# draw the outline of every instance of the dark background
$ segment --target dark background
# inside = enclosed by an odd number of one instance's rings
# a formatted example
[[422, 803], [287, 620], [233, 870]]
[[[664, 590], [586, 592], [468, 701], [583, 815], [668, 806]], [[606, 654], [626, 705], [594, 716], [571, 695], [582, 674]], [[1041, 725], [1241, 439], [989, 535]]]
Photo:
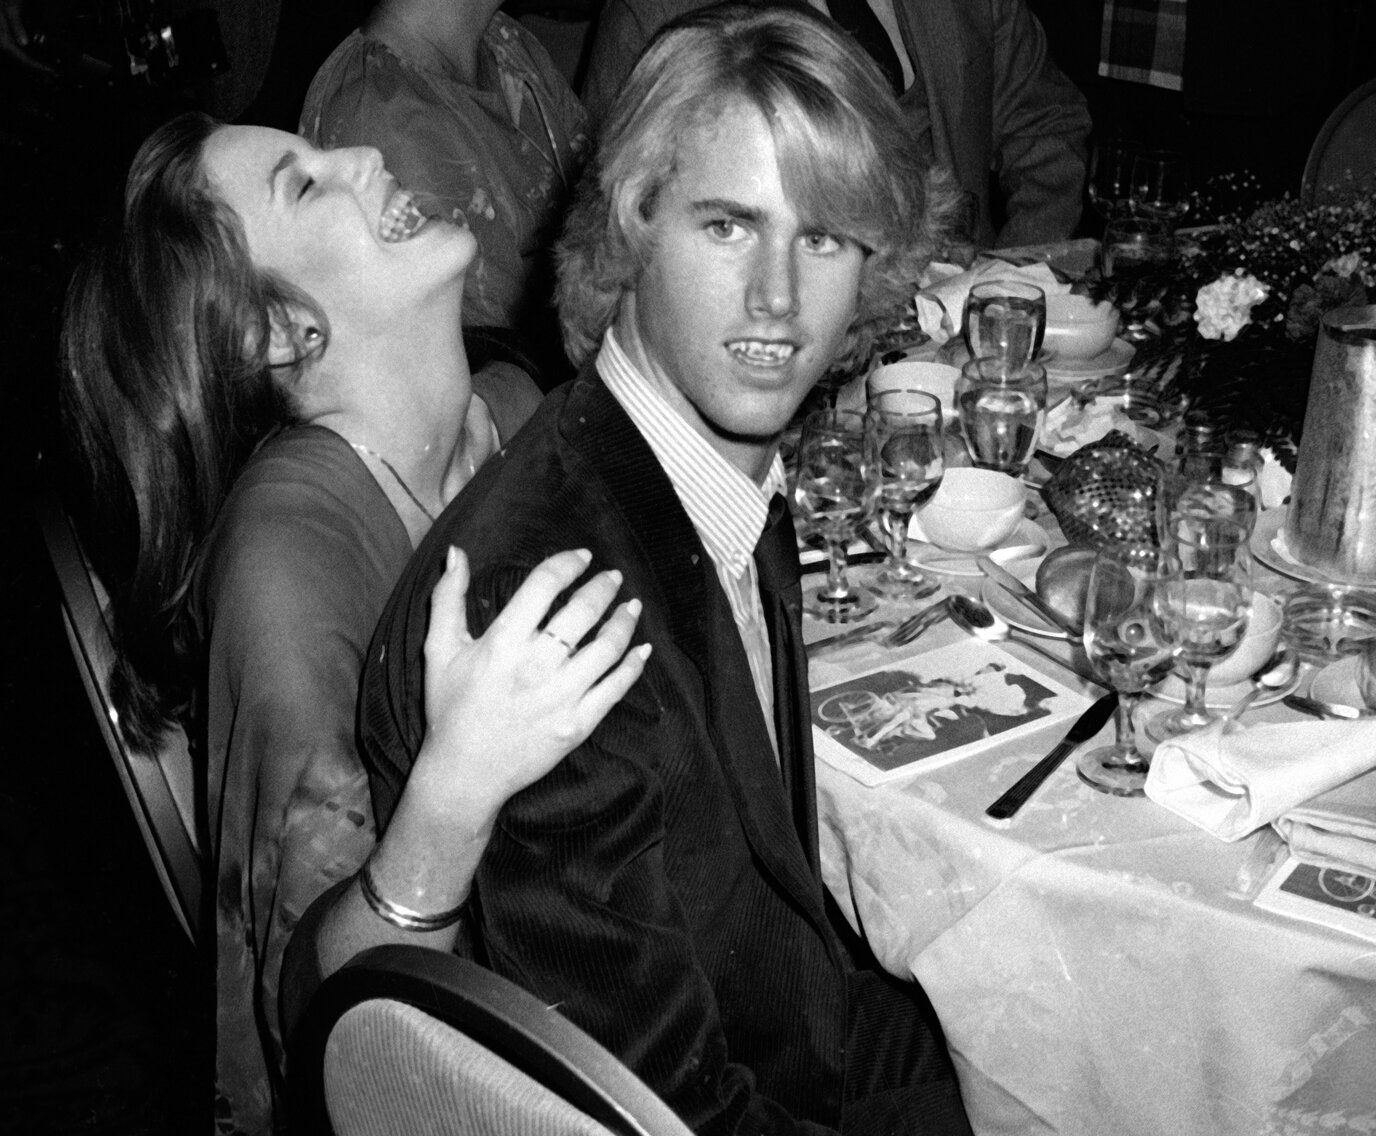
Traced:
[[[0, 206], [0, 424], [0, 542], [4, 592], [0, 630], [0, 762], [0, 1129], [8, 1133], [179, 1133], [206, 1130], [209, 1099], [205, 983], [198, 981], [195, 958], [163, 899], [59, 630], [55, 590], [33, 521], [30, 496], [54, 466], [54, 343], [62, 288], [74, 262], [116, 199], [129, 154], [145, 132], [184, 100], [171, 91], [134, 83], [33, 80], [9, 67], [0, 68]], [[1310, 141], [1330, 108], [1370, 73], [1376, 5], [1340, 0], [1204, 0], [1191, 4], [1186, 96], [1097, 79], [1100, 0], [1029, 0], [1045, 21], [1055, 57], [1090, 98], [1097, 136], [1119, 131], [1188, 151], [1199, 173], [1249, 167], [1275, 191], [1296, 187]], [[358, 19], [361, 3], [288, 3], [264, 79], [241, 119], [292, 127], [297, 105], [316, 64]], [[586, 16], [578, 0], [567, 0], [555, 16]]]

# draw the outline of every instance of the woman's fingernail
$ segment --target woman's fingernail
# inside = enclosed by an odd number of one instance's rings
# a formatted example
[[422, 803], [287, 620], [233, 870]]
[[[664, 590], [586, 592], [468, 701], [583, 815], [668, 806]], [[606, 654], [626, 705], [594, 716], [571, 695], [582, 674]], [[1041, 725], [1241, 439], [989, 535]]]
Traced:
[[609, 580], [619, 587], [623, 579], [623, 573], [617, 569], [607, 570], [606, 574]]
[[582, 560], [585, 566], [592, 561], [592, 552], [587, 549], [579, 549], [574, 550], [574, 554]]
[[456, 565], [458, 557], [458, 550], [456, 546], [450, 545], [447, 550], [446, 555], [446, 570], [452, 571]]
[[642, 602], [637, 598], [632, 598], [626, 602], [625, 609], [632, 618], [638, 618], [643, 606]]
[[638, 654], [642, 661], [647, 660], [652, 652], [652, 644], [647, 642], [634, 647], [634, 653]]

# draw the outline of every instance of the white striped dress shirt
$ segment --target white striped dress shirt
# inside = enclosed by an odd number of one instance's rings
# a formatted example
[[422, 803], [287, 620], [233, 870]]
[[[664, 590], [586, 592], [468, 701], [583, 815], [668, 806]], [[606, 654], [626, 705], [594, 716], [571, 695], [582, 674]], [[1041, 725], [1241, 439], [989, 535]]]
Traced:
[[606, 333], [596, 361], [597, 372], [647, 442], [670, 481], [715, 568], [741, 638], [768, 732], [778, 756], [774, 719], [773, 676], [767, 626], [764, 621], [753, 554], [766, 522], [772, 495], [785, 492], [784, 464], [776, 452], [763, 485], [758, 485], [717, 452], [650, 384], [632, 363], [610, 329]]

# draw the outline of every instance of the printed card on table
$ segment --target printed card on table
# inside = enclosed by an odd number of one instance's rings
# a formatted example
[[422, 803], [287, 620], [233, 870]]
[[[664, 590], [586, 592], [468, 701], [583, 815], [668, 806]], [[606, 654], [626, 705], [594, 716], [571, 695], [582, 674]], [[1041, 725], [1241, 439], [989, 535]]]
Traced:
[[1321, 867], [1291, 857], [1286, 858], [1254, 899], [1255, 906], [1280, 914], [1329, 927], [1376, 941], [1376, 878], [1345, 870]]
[[816, 756], [865, 784], [875, 785], [931, 770], [1083, 712], [1091, 699], [1028, 667], [1013, 656], [981, 640], [972, 639], [900, 660], [812, 691], [811, 706]]

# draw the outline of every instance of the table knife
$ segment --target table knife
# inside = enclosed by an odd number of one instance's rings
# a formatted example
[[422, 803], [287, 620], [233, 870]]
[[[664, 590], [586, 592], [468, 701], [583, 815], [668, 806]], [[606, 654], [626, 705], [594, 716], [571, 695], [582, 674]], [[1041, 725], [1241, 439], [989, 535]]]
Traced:
[[977, 558], [977, 564], [984, 575], [1001, 586], [1026, 606], [1032, 609], [1045, 620], [1077, 641], [1081, 638], [1081, 632], [1069, 618], [1050, 605], [1018, 578], [987, 556]]
[[987, 815], [996, 819], [1007, 819], [1014, 815], [1042, 783], [1074, 749], [1097, 734], [1112, 715], [1118, 704], [1117, 691], [1110, 691], [1102, 696], [1082, 713], [1062, 740], [1001, 796], [985, 810]]

